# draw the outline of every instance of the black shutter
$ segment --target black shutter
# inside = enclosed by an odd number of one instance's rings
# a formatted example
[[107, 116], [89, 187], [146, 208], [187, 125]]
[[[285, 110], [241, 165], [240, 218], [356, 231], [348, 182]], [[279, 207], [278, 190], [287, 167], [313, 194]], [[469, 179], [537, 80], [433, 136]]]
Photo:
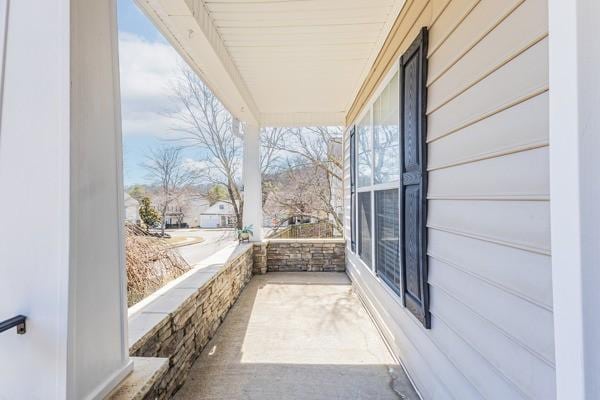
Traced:
[[426, 115], [427, 43], [427, 28], [422, 28], [420, 34], [400, 59], [400, 106], [401, 114], [400, 135], [402, 156], [401, 171], [401, 194], [400, 198], [401, 222], [401, 253], [403, 304], [428, 328], [430, 327], [429, 300], [429, 291], [427, 281], [427, 235], [426, 226], [427, 204], [426, 139]]
[[351, 193], [350, 206], [351, 234], [351, 249], [354, 253], [356, 250], [356, 137], [355, 139], [356, 128], [357, 127], [353, 126], [350, 132], [349, 141], [350, 139], [350, 195]]

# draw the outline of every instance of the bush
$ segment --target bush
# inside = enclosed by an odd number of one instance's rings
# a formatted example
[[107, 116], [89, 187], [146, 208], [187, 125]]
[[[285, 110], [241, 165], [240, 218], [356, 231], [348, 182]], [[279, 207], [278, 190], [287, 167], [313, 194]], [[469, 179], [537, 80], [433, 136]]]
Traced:
[[151, 205], [151, 200], [147, 197], [143, 197], [140, 201], [139, 214], [142, 221], [148, 229], [158, 224], [161, 220], [159, 212]]
[[190, 267], [176, 251], [168, 248], [162, 240], [152, 236], [136, 225], [126, 224], [126, 238], [125, 243], [127, 280], [128, 306], [133, 305], [157, 290], [168, 282], [185, 273]]

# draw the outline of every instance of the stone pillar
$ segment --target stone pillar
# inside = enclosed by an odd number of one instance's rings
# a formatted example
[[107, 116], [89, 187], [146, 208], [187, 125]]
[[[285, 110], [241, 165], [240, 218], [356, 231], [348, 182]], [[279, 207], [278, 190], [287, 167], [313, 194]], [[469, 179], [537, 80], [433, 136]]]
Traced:
[[267, 248], [268, 244], [265, 242], [260, 243], [255, 243], [253, 246], [253, 274], [263, 274], [267, 273]]
[[598, 174], [600, 170], [600, 114], [598, 110], [600, 102], [600, 42], [595, 40], [600, 13], [600, 3], [596, 0], [549, 0], [549, 55], [550, 89], [549, 111], [550, 139], [550, 198], [554, 325], [557, 399], [600, 399], [600, 381], [597, 375], [600, 368], [600, 295], [598, 289], [600, 281], [600, 182]]
[[246, 226], [252, 225], [253, 229], [253, 235], [250, 240], [260, 242], [263, 238], [263, 232], [262, 187], [260, 161], [260, 129], [258, 125], [247, 124], [244, 134], [243, 172], [244, 190], [243, 225]]
[[0, 321], [18, 314], [27, 315], [27, 334], [18, 335], [13, 331], [3, 333], [0, 339], [0, 384], [3, 398], [86, 399], [104, 398], [133, 368], [128, 356], [127, 311], [122, 234], [123, 213], [122, 164], [116, 0], [22, 0], [12, 1], [0, 0], [0, 32], [7, 32], [6, 36], [0, 35], [3, 61], [0, 139], [0, 206], [3, 211], [3, 228], [0, 232]]

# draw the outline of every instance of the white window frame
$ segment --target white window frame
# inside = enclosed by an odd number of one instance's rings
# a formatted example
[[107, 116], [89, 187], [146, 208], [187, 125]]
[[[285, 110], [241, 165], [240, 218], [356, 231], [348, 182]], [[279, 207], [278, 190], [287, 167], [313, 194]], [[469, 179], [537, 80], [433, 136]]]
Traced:
[[[399, 61], [396, 61], [393, 66], [382, 81], [378, 86], [355, 119], [356, 127], [368, 114], [371, 128], [371, 185], [360, 187], [358, 185], [358, 139], [355, 148], [356, 153], [355, 157], [356, 183], [356, 195], [358, 199], [358, 193], [367, 192], [371, 192], [371, 268], [363, 261], [358, 253], [360, 237], [360, 232], [358, 232], [358, 219], [359, 215], [358, 206], [353, 211], [351, 218], [355, 218], [357, 228], [355, 234], [355, 238], [356, 244], [355, 251], [350, 250], [361, 264], [398, 303], [402, 305], [401, 301], [403, 293], [402, 286], [402, 274], [400, 274], [400, 281], [399, 294], [392, 289], [377, 273], [376, 257], [375, 226], [375, 191], [394, 189], [400, 190], [400, 179], [390, 182], [374, 184], [375, 170], [375, 135], [373, 109], [375, 103], [399, 71]], [[401, 113], [399, 109], [398, 124], [400, 124]], [[400, 153], [400, 163], [402, 163], [402, 153]], [[355, 134], [358, 135], [358, 128]]]

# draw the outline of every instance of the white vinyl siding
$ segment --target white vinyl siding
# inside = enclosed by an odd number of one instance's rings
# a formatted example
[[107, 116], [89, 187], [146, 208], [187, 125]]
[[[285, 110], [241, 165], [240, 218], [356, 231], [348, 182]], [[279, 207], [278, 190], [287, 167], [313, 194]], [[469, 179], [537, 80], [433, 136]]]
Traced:
[[364, 270], [362, 263], [349, 251], [348, 271], [357, 289], [374, 315], [393, 351], [402, 361], [424, 399], [555, 399], [555, 386], [550, 239], [548, 121], [548, 71], [547, 0], [466, 0], [462, 1], [408, 0], [401, 16], [403, 26], [395, 33], [404, 35], [397, 53], [402, 53], [416, 36], [416, 29], [429, 25], [428, 115], [428, 246], [432, 328], [426, 331], [408, 312], [380, 279]]

